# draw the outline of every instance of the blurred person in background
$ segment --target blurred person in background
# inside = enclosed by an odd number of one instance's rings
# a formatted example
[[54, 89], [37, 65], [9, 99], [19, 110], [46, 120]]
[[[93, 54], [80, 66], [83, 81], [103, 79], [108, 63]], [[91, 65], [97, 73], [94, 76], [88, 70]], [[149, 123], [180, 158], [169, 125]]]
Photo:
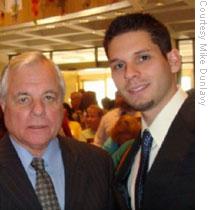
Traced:
[[82, 96], [81, 102], [80, 105], [81, 114], [80, 119], [80, 124], [82, 128], [82, 129], [86, 129], [87, 127], [86, 118], [87, 112], [87, 108], [91, 105], [98, 105], [97, 99], [96, 97], [96, 93], [93, 91], [85, 91]]
[[107, 139], [110, 135], [111, 130], [114, 126], [121, 115], [127, 114], [132, 115], [138, 117], [140, 116], [140, 112], [139, 112], [134, 109], [127, 103], [119, 92], [116, 93], [115, 104], [115, 108], [107, 112], [102, 118], [99, 126], [94, 139], [94, 144], [98, 146], [102, 146]]
[[70, 96], [71, 102], [71, 108], [75, 111], [80, 110], [80, 106], [82, 98], [82, 93], [78, 91], [74, 91], [76, 92], [72, 92]]
[[69, 122], [66, 106], [68, 105], [67, 103], [63, 103], [64, 108], [63, 119], [61, 128], [59, 132], [60, 135], [68, 137], [72, 137], [72, 135], [71, 130], [69, 126]]
[[104, 113], [106, 113], [112, 109], [114, 108], [114, 100], [109, 99], [111, 98], [106, 97], [101, 100], [101, 101], [104, 111]]
[[82, 98], [83, 92], [79, 91], [74, 91], [76, 92], [72, 92], [70, 95], [71, 106], [73, 113], [71, 114], [74, 120], [80, 123], [81, 119], [82, 112], [80, 108], [80, 106]]
[[81, 134], [82, 129], [79, 122], [74, 119], [73, 116], [73, 110], [69, 105], [69, 104], [65, 102], [63, 103], [64, 109], [64, 116], [62, 126], [62, 128], [60, 132], [61, 135], [72, 137], [78, 140]]
[[114, 126], [111, 130], [110, 137], [107, 138], [102, 147], [104, 149], [110, 154], [112, 155], [114, 161], [115, 167], [119, 163], [121, 158], [126, 151], [128, 147], [130, 147], [140, 131], [141, 127], [139, 118], [137, 118], [134, 116], [126, 114], [125, 114], [121, 116], [120, 117]]
[[104, 113], [103, 110], [99, 106], [95, 105], [90, 105], [87, 109], [86, 117], [86, 121], [87, 127], [86, 129], [82, 130], [80, 138], [80, 140], [84, 141], [88, 143], [92, 143], [94, 139], [95, 135], [96, 132], [100, 123], [102, 117]]

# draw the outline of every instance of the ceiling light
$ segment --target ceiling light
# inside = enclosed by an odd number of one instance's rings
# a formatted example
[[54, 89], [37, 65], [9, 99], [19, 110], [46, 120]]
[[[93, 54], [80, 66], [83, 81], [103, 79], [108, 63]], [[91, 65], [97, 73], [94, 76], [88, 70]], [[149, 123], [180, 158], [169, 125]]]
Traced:
[[96, 17], [98, 20], [102, 20], [107, 18], [103, 16], [102, 16], [98, 16]]
[[46, 28], [50, 29], [55, 28], [55, 25], [47, 25]]
[[158, 2], [157, 1], [156, 6], [161, 7], [159, 6], [164, 6], [164, 3], [160, 2]]
[[79, 19], [79, 23], [86, 23], [90, 21], [87, 19], [81, 19], [80, 21]]

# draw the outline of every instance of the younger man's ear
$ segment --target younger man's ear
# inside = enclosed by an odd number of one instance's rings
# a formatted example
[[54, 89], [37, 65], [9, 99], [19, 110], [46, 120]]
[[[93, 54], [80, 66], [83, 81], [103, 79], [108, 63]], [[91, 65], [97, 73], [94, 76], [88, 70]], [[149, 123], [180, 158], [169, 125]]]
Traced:
[[171, 67], [171, 71], [172, 73], [176, 73], [180, 70], [181, 66], [181, 57], [178, 50], [176, 49], [172, 49], [168, 54], [167, 52], [167, 57], [170, 67]]

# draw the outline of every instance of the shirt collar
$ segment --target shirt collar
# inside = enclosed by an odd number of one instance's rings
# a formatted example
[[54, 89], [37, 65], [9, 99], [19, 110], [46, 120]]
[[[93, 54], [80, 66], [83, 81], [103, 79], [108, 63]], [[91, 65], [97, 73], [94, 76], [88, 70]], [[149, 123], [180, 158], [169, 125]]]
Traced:
[[[42, 157], [43, 158], [45, 163], [45, 167], [49, 167], [52, 171], [53, 168], [49, 166], [53, 165], [49, 163], [55, 163], [58, 161], [55, 161], [57, 157], [57, 156], [60, 151], [58, 140], [56, 137], [49, 142], [48, 146], [45, 151]], [[32, 165], [30, 165], [33, 158], [34, 158], [32, 154], [27, 150], [19, 144], [10, 136], [11, 141], [13, 145], [15, 148], [16, 152], [17, 152], [20, 159], [26, 171], [28, 168]]]

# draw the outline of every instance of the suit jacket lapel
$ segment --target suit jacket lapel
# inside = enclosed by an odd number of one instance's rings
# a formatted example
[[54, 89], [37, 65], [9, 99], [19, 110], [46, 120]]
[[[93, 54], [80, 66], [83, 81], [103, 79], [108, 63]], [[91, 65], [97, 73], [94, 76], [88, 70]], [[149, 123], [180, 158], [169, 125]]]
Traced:
[[1, 186], [3, 186], [8, 193], [13, 197], [15, 202], [19, 204], [19, 206], [22, 206], [22, 209], [27, 209], [36, 210], [41, 209], [41, 207], [36, 196], [30, 181], [26, 173], [16, 152], [8, 136], [6, 135], [0, 142], [0, 178]]
[[[83, 164], [83, 163], [78, 156], [76, 151], [74, 150], [77, 148], [73, 148], [70, 144], [70, 142], [66, 142], [66, 141], [61, 139], [60, 143], [62, 151], [63, 160], [65, 169], [65, 210], [73, 209], [74, 210], [82, 210], [82, 206], [81, 201], [84, 200], [85, 196], [85, 190], [88, 189], [87, 183], [87, 178], [84, 173]], [[83, 208], [85, 209], [85, 205]]]
[[[181, 162], [182, 158], [186, 153], [189, 149], [186, 147], [190, 147], [180, 138], [176, 138], [176, 136], [173, 132], [173, 129], [169, 129], [171, 130], [170, 132], [165, 139], [161, 148], [158, 153], [154, 162], [147, 176], [147, 179], [145, 187], [145, 197], [147, 192], [147, 191], [155, 195], [155, 194], [159, 195], [160, 193], [160, 189], [164, 187], [165, 186], [170, 186], [170, 182], [171, 182], [178, 167]], [[178, 132], [182, 132], [181, 128], [180, 130], [175, 129], [177, 133]], [[155, 188], [154, 187], [154, 186], [160, 186]]]

